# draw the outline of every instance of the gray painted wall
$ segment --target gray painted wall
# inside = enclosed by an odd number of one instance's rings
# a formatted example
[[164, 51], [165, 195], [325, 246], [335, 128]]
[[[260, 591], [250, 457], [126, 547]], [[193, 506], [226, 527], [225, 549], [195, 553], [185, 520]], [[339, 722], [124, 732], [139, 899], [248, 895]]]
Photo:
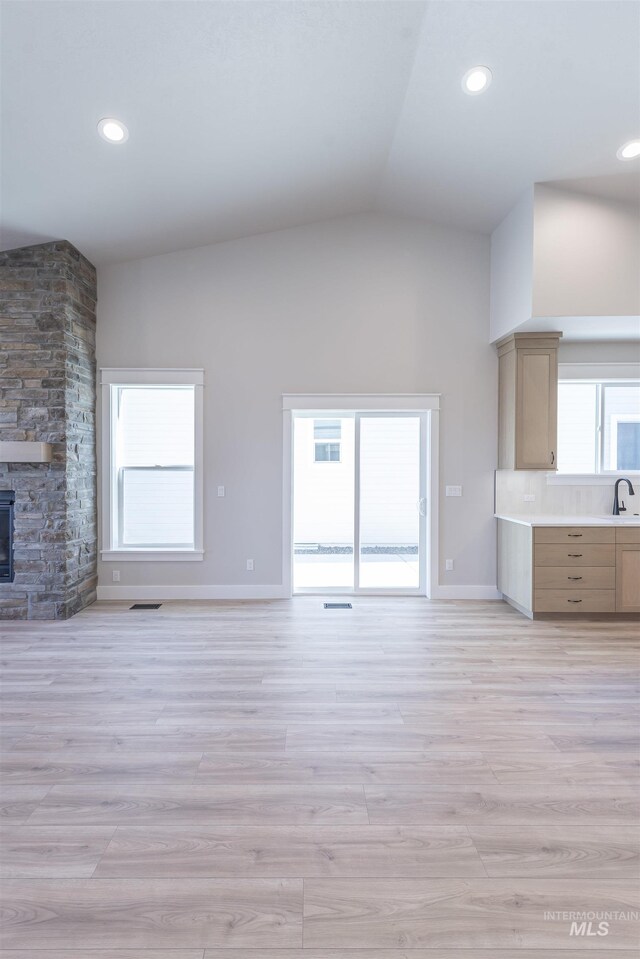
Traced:
[[514, 331], [519, 325], [531, 318], [533, 297], [534, 215], [533, 189], [529, 189], [521, 198], [491, 236], [490, 339], [494, 342]]
[[[454, 572], [440, 572], [441, 584], [495, 586], [495, 523], [493, 519], [493, 473], [496, 463], [497, 425], [497, 358], [487, 339], [489, 286], [489, 237], [382, 215], [362, 215], [102, 268], [99, 272], [98, 359], [99, 367], [205, 367], [205, 560], [201, 563], [99, 563], [99, 585], [112, 588], [112, 569], [120, 568], [121, 596], [139, 585], [266, 585], [282, 583], [282, 432], [281, 393], [352, 393], [441, 392], [441, 484], [463, 484], [462, 499], [441, 499], [440, 557], [455, 559]], [[245, 571], [246, 557], [255, 559], [255, 573]], [[225, 499], [215, 496], [218, 483], [226, 485]]]
[[532, 316], [567, 316], [590, 317], [637, 316], [640, 312], [640, 215], [633, 205], [536, 183], [534, 196], [533, 289]]

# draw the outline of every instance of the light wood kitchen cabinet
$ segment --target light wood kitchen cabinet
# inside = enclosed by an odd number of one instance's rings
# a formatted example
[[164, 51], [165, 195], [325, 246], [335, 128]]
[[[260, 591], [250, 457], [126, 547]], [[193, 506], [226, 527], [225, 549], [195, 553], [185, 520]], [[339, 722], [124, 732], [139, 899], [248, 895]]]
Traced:
[[603, 614], [626, 613], [640, 614], [640, 527], [610, 526], [536, 526], [500, 519], [498, 525], [498, 587], [506, 600], [529, 617], [562, 613], [575, 615], [581, 613]]
[[617, 530], [616, 553], [616, 612], [625, 612], [640, 613], [640, 528], [624, 528]]
[[562, 334], [558, 332], [544, 333], [514, 333], [497, 343], [499, 362], [499, 439], [498, 468], [505, 469], [551, 471], [557, 469], [557, 435], [558, 345]]

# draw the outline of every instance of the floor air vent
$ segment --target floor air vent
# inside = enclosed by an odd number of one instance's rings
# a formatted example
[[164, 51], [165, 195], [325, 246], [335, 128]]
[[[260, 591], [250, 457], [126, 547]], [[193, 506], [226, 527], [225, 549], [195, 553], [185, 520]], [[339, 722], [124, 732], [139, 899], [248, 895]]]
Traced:
[[352, 603], [324, 603], [324, 609], [352, 609]]
[[147, 604], [143, 603], [136, 603], [129, 608], [132, 610], [156, 610], [160, 608], [162, 604], [160, 603], [151, 603]]

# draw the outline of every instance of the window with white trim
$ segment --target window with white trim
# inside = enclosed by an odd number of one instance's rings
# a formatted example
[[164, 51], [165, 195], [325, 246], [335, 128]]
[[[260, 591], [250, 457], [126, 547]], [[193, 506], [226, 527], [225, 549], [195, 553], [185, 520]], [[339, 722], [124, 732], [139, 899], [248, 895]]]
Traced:
[[200, 371], [123, 370], [103, 372], [103, 426], [108, 432], [106, 474], [108, 498], [106, 503], [105, 552], [120, 555], [158, 553], [162, 556], [202, 553], [201, 462], [202, 436], [201, 398], [202, 376]]
[[640, 471], [640, 383], [599, 381], [560, 380], [558, 390], [558, 472], [574, 474], [600, 474]]

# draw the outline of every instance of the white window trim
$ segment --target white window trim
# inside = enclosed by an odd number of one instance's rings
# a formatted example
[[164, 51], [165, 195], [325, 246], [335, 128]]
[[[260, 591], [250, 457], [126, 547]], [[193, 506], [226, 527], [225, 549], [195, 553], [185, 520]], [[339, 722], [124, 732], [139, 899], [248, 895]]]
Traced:
[[[202, 561], [204, 557], [203, 518], [203, 405], [204, 371], [200, 369], [105, 368], [100, 371], [101, 403], [101, 530], [102, 547], [100, 553], [102, 561], [136, 562], [163, 561], [167, 562]], [[181, 384], [194, 386], [195, 420], [194, 477], [194, 547], [187, 549], [165, 548], [114, 548], [113, 534], [116, 505], [115, 492], [111, 483], [114, 449], [113, 442], [114, 438], [112, 408], [113, 386], [129, 385], [163, 386]]]
[[439, 409], [440, 394], [433, 393], [429, 394], [386, 394], [382, 396], [377, 394], [282, 394], [282, 411], [311, 411], [313, 418], [330, 418], [327, 414], [331, 411], [343, 412], [348, 410], [398, 412], [409, 411], [422, 412]]
[[[604, 364], [584, 363], [558, 364], [558, 380], [591, 383], [636, 384], [640, 379], [640, 369], [636, 363], [613, 362]], [[632, 477], [640, 477], [640, 471], [631, 470], [623, 471], [601, 469], [598, 473], [562, 473], [554, 472], [546, 474], [547, 486], [596, 486], [613, 484], [618, 476], [623, 474]], [[598, 438], [599, 448], [599, 460], [602, 461], [604, 453], [603, 446], [604, 438], [601, 434]]]

